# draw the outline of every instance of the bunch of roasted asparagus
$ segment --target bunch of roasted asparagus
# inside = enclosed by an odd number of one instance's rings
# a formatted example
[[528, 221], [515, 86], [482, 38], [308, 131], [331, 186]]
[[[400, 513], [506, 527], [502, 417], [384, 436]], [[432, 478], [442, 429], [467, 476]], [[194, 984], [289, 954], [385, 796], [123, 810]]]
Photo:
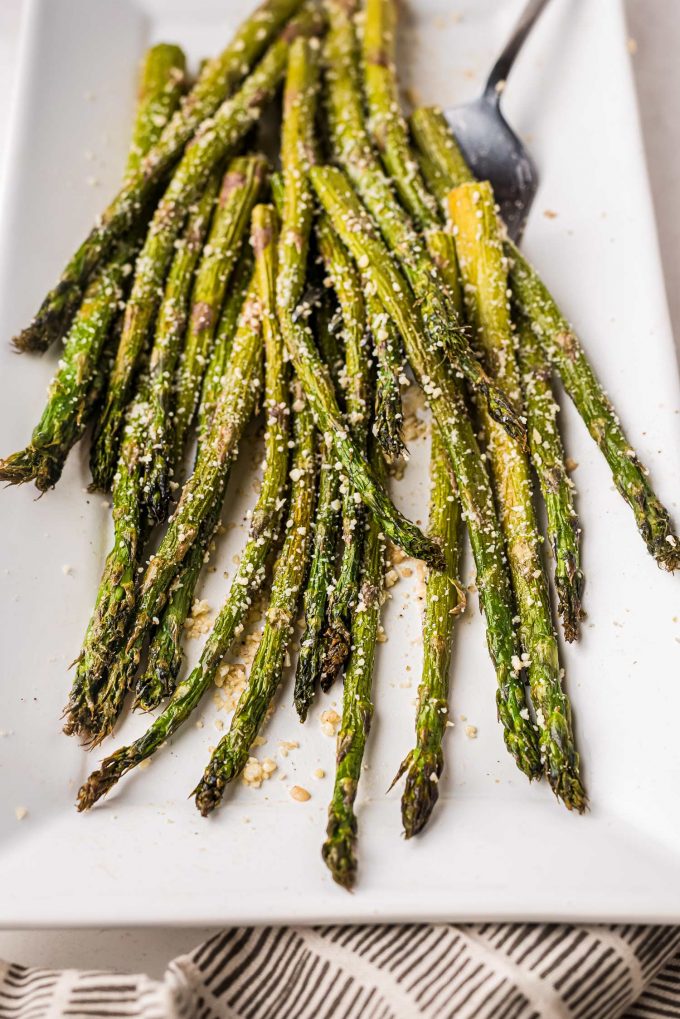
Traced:
[[[107, 757], [79, 791], [78, 808], [87, 809], [127, 772], [157, 751], [195, 709], [242, 629], [253, 601], [268, 590], [265, 623], [248, 681], [232, 720], [195, 789], [196, 806], [205, 816], [219, 804], [226, 786], [242, 772], [282, 678], [300, 603], [305, 625], [296, 667], [294, 701], [302, 722], [316, 694], [344, 672], [343, 709], [324, 857], [336, 881], [349, 888], [355, 881], [357, 824], [354, 806], [373, 709], [371, 687], [386, 567], [386, 538], [429, 566], [415, 744], [398, 771], [407, 775], [401, 813], [407, 838], [424, 828], [437, 799], [447, 718], [453, 626], [466, 601], [458, 577], [463, 521], [469, 536], [497, 683], [496, 700], [507, 748], [530, 780], [544, 775], [568, 809], [586, 809], [534, 501], [543, 499], [564, 636], [578, 637], [583, 581], [574, 493], [559, 432], [551, 377], [556, 372], [608, 463], [652, 556], [668, 571], [680, 565], [679, 542], [578, 340], [537, 274], [504, 234], [489, 184], [473, 180], [440, 112], [418, 108], [407, 125], [400, 110], [395, 71], [395, 0], [265, 0], [219, 57], [206, 62], [189, 88], [182, 50], [164, 44], [151, 49], [143, 66], [138, 112], [123, 184], [15, 344], [21, 351], [44, 351], [55, 341], [65, 345], [44, 412], [26, 448], [0, 462], [0, 476], [13, 484], [33, 480], [42, 492], [57, 483], [69, 451], [92, 424], [91, 485], [113, 492], [114, 540], [75, 670], [64, 727], [94, 746], [112, 732], [130, 691], [137, 709], [163, 708], [144, 736]], [[266, 424], [262, 483], [237, 572], [195, 669], [179, 683], [182, 633], [246, 426], [261, 408]], [[427, 537], [395, 508], [387, 491], [387, 467], [404, 455], [401, 400], [408, 364], [432, 411], [431, 514]], [[258, 150], [257, 124], [283, 83], [279, 173]], [[195, 462], [181, 490], [176, 480], [191, 436], [198, 438]], [[153, 529], [166, 526], [154, 555], [147, 552]]]

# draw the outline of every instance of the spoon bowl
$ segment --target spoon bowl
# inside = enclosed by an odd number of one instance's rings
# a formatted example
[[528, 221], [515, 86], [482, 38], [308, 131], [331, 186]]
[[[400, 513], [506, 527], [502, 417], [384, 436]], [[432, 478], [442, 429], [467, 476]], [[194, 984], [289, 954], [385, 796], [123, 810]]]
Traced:
[[529, 0], [508, 42], [492, 69], [482, 95], [470, 103], [445, 110], [445, 115], [467, 162], [476, 178], [490, 181], [510, 237], [516, 242], [520, 240], [538, 187], [539, 179], [537, 168], [525, 146], [507, 122], [501, 110], [501, 99], [509, 73], [522, 46], [537, 19], [549, 0]]

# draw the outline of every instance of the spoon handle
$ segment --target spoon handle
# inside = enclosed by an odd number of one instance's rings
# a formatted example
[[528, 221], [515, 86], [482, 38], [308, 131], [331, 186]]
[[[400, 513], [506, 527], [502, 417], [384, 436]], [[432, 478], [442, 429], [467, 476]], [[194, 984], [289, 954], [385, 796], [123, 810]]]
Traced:
[[484, 91], [485, 98], [499, 103], [502, 89], [498, 88], [499, 83], [504, 82], [507, 78], [518, 54], [536, 21], [550, 0], [529, 0], [520, 17], [511, 36], [490, 72]]

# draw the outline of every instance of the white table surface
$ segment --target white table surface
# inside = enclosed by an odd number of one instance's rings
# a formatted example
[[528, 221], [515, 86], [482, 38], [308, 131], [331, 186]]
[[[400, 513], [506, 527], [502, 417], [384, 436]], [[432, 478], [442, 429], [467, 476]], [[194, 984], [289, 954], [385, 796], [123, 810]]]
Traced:
[[[676, 59], [680, 48], [680, 0], [625, 0], [636, 81], [672, 322], [680, 354], [680, 290], [676, 267], [680, 264], [680, 189], [678, 185], [678, 164], [680, 160], [680, 122], [677, 117], [677, 98], [680, 93], [680, 65]], [[146, 972], [152, 976], [161, 976], [168, 960], [194, 946], [214, 931], [204, 928], [158, 929], [64, 931], [0, 931], [0, 957], [29, 965], [65, 968], [107, 968], [123, 971]], [[24, 0], [0, 0], [0, 96], [10, 97], [14, 83], [17, 43]], [[4, 163], [9, 102], [0, 103], [0, 168]]]

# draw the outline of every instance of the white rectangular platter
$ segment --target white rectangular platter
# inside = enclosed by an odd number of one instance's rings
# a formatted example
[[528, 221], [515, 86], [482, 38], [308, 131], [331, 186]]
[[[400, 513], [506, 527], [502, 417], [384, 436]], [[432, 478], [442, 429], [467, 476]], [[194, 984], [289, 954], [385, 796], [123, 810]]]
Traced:
[[[680, 920], [680, 587], [651, 562], [597, 450], [570, 405], [563, 415], [583, 522], [588, 618], [580, 644], [563, 650], [592, 811], [573, 817], [555, 802], [545, 783], [530, 787], [507, 756], [495, 717], [494, 682], [475, 596], [456, 634], [451, 703], [456, 726], [448, 733], [441, 803], [425, 836], [407, 844], [400, 836], [399, 791], [385, 792], [413, 737], [413, 708], [422, 654], [416, 574], [392, 588], [375, 680], [376, 715], [359, 796], [360, 877], [354, 896], [334, 886], [319, 856], [333, 774], [334, 742], [320, 730], [320, 711], [340, 704], [340, 687], [319, 703], [303, 729], [294, 716], [288, 675], [258, 755], [276, 757], [279, 771], [258, 790], [238, 784], [217, 815], [205, 822], [187, 797], [219, 737], [209, 696], [198, 715], [144, 771], [125, 778], [105, 803], [82, 817], [73, 808], [77, 788], [97, 760], [60, 733], [60, 715], [110, 539], [108, 500], [87, 494], [86, 453], [76, 450], [58, 487], [37, 502], [32, 488], [0, 491], [0, 632], [0, 925], [99, 925], [499, 919]], [[664, 296], [620, 0], [554, 0], [527, 46], [505, 95], [509, 119], [528, 140], [543, 179], [524, 244], [580, 333], [664, 499], [678, 521], [680, 391]], [[40, 411], [58, 352], [40, 359], [12, 354], [8, 340], [31, 317], [41, 297], [120, 179], [133, 106], [136, 68], [145, 45], [161, 39], [182, 43], [193, 61], [220, 48], [252, 4], [247, 0], [31, 0], [25, 33], [0, 236], [0, 435], [3, 454], [23, 446]], [[452, 104], [472, 96], [519, 11], [520, 0], [405, 0], [401, 43], [404, 78], [421, 100]], [[239, 525], [223, 537], [201, 594], [217, 609], [244, 538], [243, 515], [254, 496], [250, 477], [233, 485], [223, 515]], [[427, 521], [426, 440], [415, 440], [406, 479], [392, 484], [396, 499], [415, 519]], [[126, 717], [110, 747], [142, 732], [145, 718]], [[306, 804], [290, 798], [293, 783], [313, 793]], [[301, 746], [281, 758], [278, 740], [297, 740]], [[189, 664], [201, 643], [189, 641]]]

